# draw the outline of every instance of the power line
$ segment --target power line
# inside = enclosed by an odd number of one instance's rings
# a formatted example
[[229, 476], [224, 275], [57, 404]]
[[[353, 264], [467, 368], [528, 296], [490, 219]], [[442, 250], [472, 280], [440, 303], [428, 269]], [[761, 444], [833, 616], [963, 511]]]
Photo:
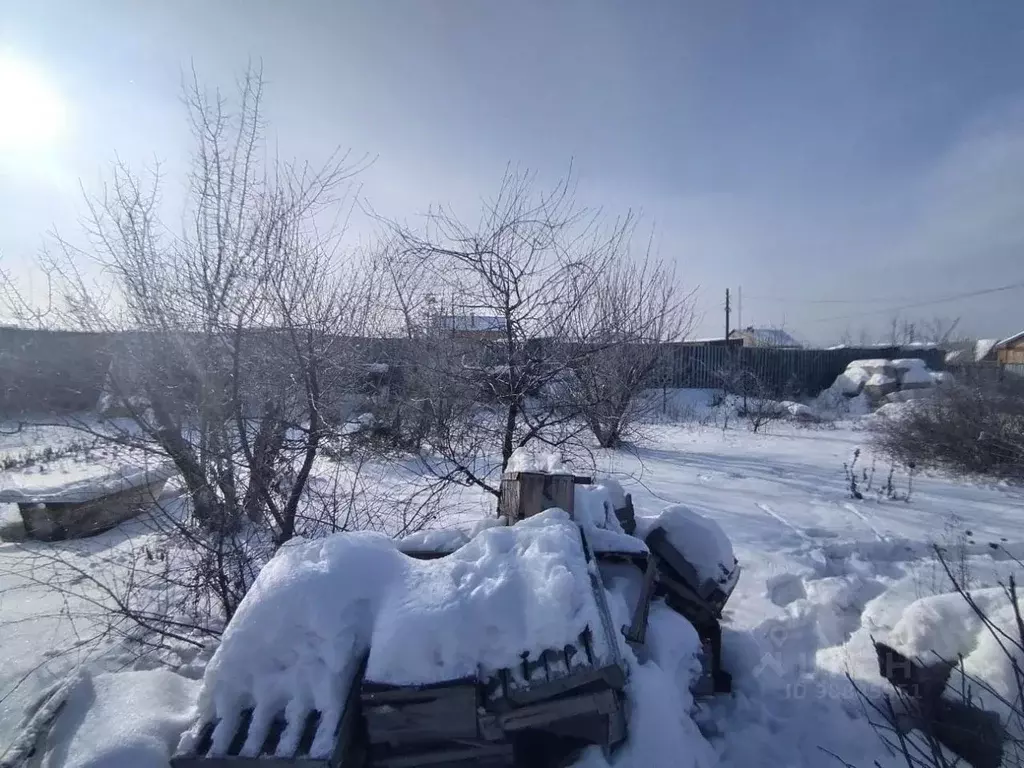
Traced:
[[807, 299], [791, 297], [779, 297], [759, 295], [752, 295], [748, 294], [748, 298], [769, 301], [791, 303], [814, 304], [852, 304], [875, 303], [884, 303], [910, 301], [914, 301], [914, 297], [896, 297], [852, 299]]
[[837, 316], [818, 318], [815, 322], [825, 322], [834, 320], [849, 319], [871, 315], [898, 312], [909, 309], [938, 304], [1011, 290], [1024, 288], [1024, 282], [1020, 282], [1001, 286], [954, 294], [935, 299], [916, 302], [905, 305]]

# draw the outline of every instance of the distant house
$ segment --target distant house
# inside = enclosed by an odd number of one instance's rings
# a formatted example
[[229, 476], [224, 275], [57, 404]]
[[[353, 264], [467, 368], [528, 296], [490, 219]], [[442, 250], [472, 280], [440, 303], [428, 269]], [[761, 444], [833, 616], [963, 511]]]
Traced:
[[446, 331], [455, 336], [484, 340], [498, 338], [505, 331], [505, 322], [503, 318], [495, 316], [469, 314], [467, 315], [439, 315], [432, 318], [431, 325], [435, 330]]
[[994, 350], [998, 363], [1002, 365], [1024, 365], [1024, 331], [1022, 331], [1001, 341], [994, 345]]
[[729, 333], [729, 340], [740, 339], [744, 347], [798, 348], [803, 346], [787, 332], [781, 329], [749, 327], [735, 330]]

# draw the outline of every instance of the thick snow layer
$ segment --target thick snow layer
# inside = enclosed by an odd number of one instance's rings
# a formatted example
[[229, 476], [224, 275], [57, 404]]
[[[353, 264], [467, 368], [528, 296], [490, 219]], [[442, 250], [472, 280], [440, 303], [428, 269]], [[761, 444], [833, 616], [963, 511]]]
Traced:
[[895, 385], [898, 383], [897, 379], [893, 376], [880, 372], [871, 375], [865, 383], [865, 387], [885, 387]]
[[53, 501], [76, 503], [89, 501], [102, 496], [139, 487], [170, 478], [175, 472], [172, 463], [148, 465], [123, 464], [114, 468], [101, 465], [80, 464], [80, 472], [69, 477], [66, 473], [41, 473], [37, 471], [7, 472], [0, 474], [0, 482], [4, 483], [0, 491], [0, 503], [42, 503]]
[[527, 447], [520, 447], [515, 450], [509, 458], [506, 468], [506, 472], [538, 472], [554, 474], [572, 473], [571, 469], [563, 462], [560, 454], [547, 452], [539, 452]]
[[550, 510], [512, 526], [487, 530], [451, 556], [438, 561], [404, 561], [397, 583], [386, 591], [376, 615], [366, 675], [372, 680], [397, 684], [418, 684], [475, 675], [479, 666], [493, 670], [514, 666], [524, 653], [560, 648], [575, 641], [584, 628], [600, 626], [577, 528], [561, 510]]
[[898, 358], [891, 361], [892, 366], [899, 371], [923, 370], [928, 371], [927, 365], [924, 360], [917, 358]]
[[983, 361], [991, 352], [994, 347], [999, 343], [999, 339], [982, 339], [976, 341], [974, 351], [974, 359], [977, 363]]
[[164, 670], [83, 675], [71, 692], [47, 739], [41, 768], [166, 768], [178, 738], [189, 723], [199, 683]]
[[882, 358], [877, 359], [862, 359], [851, 361], [846, 368], [847, 371], [860, 370], [866, 371], [870, 375], [881, 372], [890, 372], [893, 368], [892, 361]]
[[952, 373], [945, 371], [940, 371], [936, 372], [931, 372], [931, 376], [933, 381], [936, 386], [947, 386], [955, 382], [955, 378]]
[[900, 371], [899, 379], [901, 387], [928, 387], [934, 384], [932, 373], [923, 363], [920, 366], [907, 368]]
[[871, 376], [864, 368], [848, 368], [838, 376], [830, 388], [848, 396], [854, 396], [860, 393], [864, 385]]
[[[313, 707], [325, 713], [312, 751], [322, 755], [330, 746], [331, 729], [340, 716], [354, 665], [368, 648], [367, 679], [394, 684], [422, 684], [476, 675], [479, 667], [495, 670], [517, 664], [523, 653], [563, 647], [576, 640], [585, 627], [600, 624], [577, 527], [562, 510], [550, 510], [513, 526], [485, 530], [448, 557], [423, 562], [402, 555], [391, 540], [369, 533], [339, 534], [320, 541], [288, 544], [265, 566], [238, 610], [208, 668], [200, 698], [201, 714], [225, 718], [228, 725], [241, 707], [255, 705], [254, 722], [265, 723], [287, 704], [290, 722], [302, 724], [301, 714]], [[214, 752], [227, 748], [230, 728], [218, 728], [214, 735]], [[299, 733], [284, 735], [284, 743]]]
[[717, 522], [696, 512], [684, 505], [676, 504], [665, 508], [659, 515], [652, 517], [637, 517], [637, 536], [645, 538], [656, 528], [661, 528], [666, 532], [669, 542], [693, 565], [702, 581], [710, 579], [727, 587], [725, 591], [731, 589], [730, 577], [734, 575], [736, 560], [730, 540]]

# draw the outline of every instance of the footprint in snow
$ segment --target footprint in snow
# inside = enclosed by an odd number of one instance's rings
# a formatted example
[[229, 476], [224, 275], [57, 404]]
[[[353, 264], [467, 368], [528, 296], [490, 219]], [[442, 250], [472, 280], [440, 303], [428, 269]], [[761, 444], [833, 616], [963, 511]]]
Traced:
[[806, 599], [806, 592], [802, 578], [794, 574], [782, 574], [771, 578], [766, 581], [767, 593], [768, 598], [777, 606], [784, 607], [797, 600]]

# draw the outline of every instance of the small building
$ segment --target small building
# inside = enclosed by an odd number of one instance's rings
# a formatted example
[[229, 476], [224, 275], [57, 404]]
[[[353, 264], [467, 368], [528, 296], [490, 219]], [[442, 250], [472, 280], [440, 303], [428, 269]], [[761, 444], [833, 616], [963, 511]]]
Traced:
[[799, 348], [803, 346], [785, 330], [770, 328], [755, 328], [749, 325], [747, 328], [732, 330], [729, 335], [729, 340], [740, 339], [744, 347], [793, 348]]
[[439, 315], [432, 318], [431, 324], [434, 329], [446, 331], [454, 336], [482, 340], [496, 339], [505, 331], [505, 321], [501, 317], [485, 315], [468, 314], [466, 315]]
[[1024, 331], [1022, 331], [1001, 341], [995, 345], [995, 353], [997, 362], [1001, 365], [1024, 365]]

